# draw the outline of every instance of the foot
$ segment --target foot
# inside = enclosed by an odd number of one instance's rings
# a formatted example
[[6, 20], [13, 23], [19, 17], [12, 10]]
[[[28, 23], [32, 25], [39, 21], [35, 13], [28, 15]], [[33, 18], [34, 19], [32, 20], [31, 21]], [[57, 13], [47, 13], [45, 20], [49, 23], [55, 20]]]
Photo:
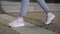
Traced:
[[48, 13], [47, 15], [47, 19], [45, 24], [50, 24], [51, 22], [55, 17], [55, 15], [51, 13]]
[[9, 22], [9, 26], [14, 27], [18, 27], [25, 26], [25, 24], [23, 20], [24, 19], [18, 19], [14, 21], [10, 23]]

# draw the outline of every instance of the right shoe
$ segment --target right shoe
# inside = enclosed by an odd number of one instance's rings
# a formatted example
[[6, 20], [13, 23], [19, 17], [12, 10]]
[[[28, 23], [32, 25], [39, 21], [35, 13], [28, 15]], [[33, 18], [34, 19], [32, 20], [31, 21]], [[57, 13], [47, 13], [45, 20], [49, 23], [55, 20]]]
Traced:
[[47, 25], [51, 23], [51, 22], [55, 17], [55, 15], [53, 14], [48, 14], [47, 17], [47, 19], [45, 23]]
[[17, 19], [17, 20], [10, 22], [12, 23], [7, 24], [12, 27], [20, 27], [25, 26], [25, 24], [23, 20], [22, 20]]

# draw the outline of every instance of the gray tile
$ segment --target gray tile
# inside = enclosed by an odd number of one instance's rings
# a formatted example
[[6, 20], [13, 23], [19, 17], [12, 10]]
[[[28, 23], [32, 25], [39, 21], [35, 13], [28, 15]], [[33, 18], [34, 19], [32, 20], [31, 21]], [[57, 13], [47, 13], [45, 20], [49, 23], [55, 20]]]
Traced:
[[[13, 28], [12, 29], [20, 33], [21, 34], [58, 34], [52, 31], [48, 30], [47, 29], [36, 26], [32, 25], [34, 24], [27, 23], [27, 25], [23, 27]], [[1, 22], [6, 25], [8, 24], [8, 21], [12, 21], [16, 19], [16, 18], [13, 17], [5, 14], [0, 14], [0, 19], [1, 17], [0, 22]], [[6, 31], [5, 31], [3, 30], [5, 32], [9, 34], [9, 32], [6, 32], [8, 31], [12, 31], [10, 29], [6, 28], [5, 29]], [[12, 32], [14, 32], [13, 30]], [[2, 15], [3, 15], [3, 16], [2, 17]], [[4, 22], [3, 23], [3, 21], [4, 21]]]

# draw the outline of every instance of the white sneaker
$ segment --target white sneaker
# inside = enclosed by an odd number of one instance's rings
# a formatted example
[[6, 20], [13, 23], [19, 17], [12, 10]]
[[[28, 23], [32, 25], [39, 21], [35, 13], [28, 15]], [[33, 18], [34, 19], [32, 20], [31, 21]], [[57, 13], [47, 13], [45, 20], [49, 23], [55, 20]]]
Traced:
[[14, 27], [18, 27], [25, 26], [25, 24], [23, 20], [18, 19], [14, 21], [10, 23], [9, 22], [9, 26]]
[[44, 24], [48, 24], [47, 25], [51, 23], [51, 22], [55, 17], [56, 16], [52, 14], [48, 14], [47, 17], [47, 22]]

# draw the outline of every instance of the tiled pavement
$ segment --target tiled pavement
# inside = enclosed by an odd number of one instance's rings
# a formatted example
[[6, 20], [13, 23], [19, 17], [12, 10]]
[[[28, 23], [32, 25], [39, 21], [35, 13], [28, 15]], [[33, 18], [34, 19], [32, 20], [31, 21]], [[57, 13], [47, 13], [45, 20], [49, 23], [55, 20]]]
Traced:
[[0, 34], [19, 34], [19, 33], [11, 28], [10, 28], [2, 23], [0, 21]]
[[[26, 22], [29, 22], [33, 24], [39, 25], [44, 28], [54, 31], [60, 33], [60, 12], [51, 12], [53, 13], [57, 16], [55, 18], [50, 25], [48, 25], [48, 26], [43, 24], [45, 20], [46, 15], [45, 14], [44, 12], [36, 12], [30, 13], [32, 12], [29, 13], [28, 11], [27, 16], [25, 19]], [[11, 16], [16, 17], [19, 15], [15, 13], [13, 14], [14, 13], [10, 14]]]
[[[60, 25], [60, 21], [59, 21], [59, 18], [60, 16], [59, 16], [60, 12], [53, 12], [56, 15], [56, 18], [52, 22], [50, 25], [45, 25], [45, 24], [43, 24], [46, 16], [45, 16], [45, 13], [42, 12], [39, 12], [39, 13], [37, 12], [37, 13], [27, 13], [27, 17], [25, 19], [26, 22], [28, 22], [28, 25], [24, 27], [22, 27], [21, 28], [19, 27], [19, 28], [10, 28], [7, 26], [8, 23], [11, 22], [12, 20], [15, 20], [15, 17], [17, 17], [19, 15], [16, 13], [13, 14], [13, 13], [7, 15], [7, 14], [0, 14], [0, 23], [1, 23], [0, 29], [1, 29], [0, 31], [2, 34], [9, 34], [10, 33], [10, 34], [13, 34], [14, 33], [14, 34], [19, 34], [19, 33], [22, 33], [22, 34], [49, 34], [50, 33], [50, 34], [56, 34], [54, 32], [57, 32], [60, 33], [60, 28], [59, 25]], [[36, 24], [33, 26], [30, 25], [29, 23]], [[35, 25], [39, 25], [39, 26], [35, 26]], [[49, 32], [49, 33], [46, 33], [46, 32]], [[30, 26], [28, 27], [28, 25]], [[12, 17], [12, 16], [14, 16]], [[8, 17], [6, 18], [6, 17]], [[39, 26], [41, 26], [39, 27]], [[15, 30], [17, 30], [15, 31]], [[5, 32], [3, 33], [3, 32]], [[18, 33], [18, 32], [20, 32]], [[23, 32], [25, 32], [23, 33]], [[44, 16], [45, 16], [45, 17]]]

